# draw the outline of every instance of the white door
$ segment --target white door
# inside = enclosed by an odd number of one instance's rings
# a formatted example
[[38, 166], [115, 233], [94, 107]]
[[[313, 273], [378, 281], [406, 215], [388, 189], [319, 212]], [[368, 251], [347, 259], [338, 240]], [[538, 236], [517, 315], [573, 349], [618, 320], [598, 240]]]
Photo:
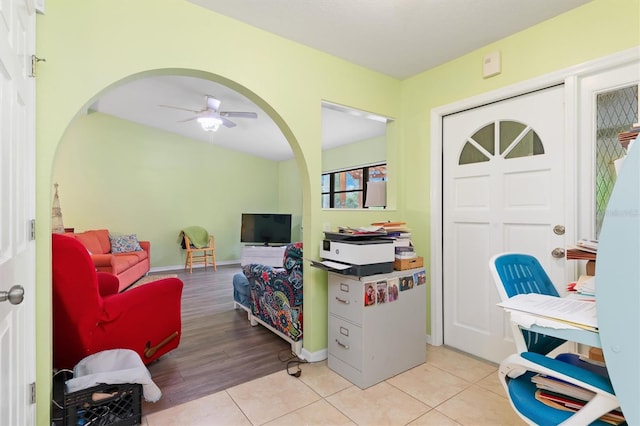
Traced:
[[564, 225], [564, 86], [550, 88], [448, 116], [443, 119], [443, 315], [445, 344], [494, 362], [499, 362], [515, 350], [508, 322], [501, 308], [495, 307], [499, 300], [495, 285], [489, 272], [488, 261], [495, 254], [506, 251], [519, 251], [535, 255], [562, 292], [565, 262], [563, 257], [556, 258], [551, 255], [554, 248], [565, 248], [564, 235], [554, 233], [554, 227]]
[[[35, 84], [31, 75], [31, 56], [34, 52], [35, 40], [35, 17], [33, 5], [24, 0], [3, 0], [0, 4], [0, 293], [0, 338], [0, 425], [26, 425], [35, 424], [35, 405], [31, 401], [32, 384], [35, 380], [35, 246], [31, 230], [31, 221], [35, 215], [35, 189], [34, 96]], [[18, 304], [22, 290], [25, 299]]]

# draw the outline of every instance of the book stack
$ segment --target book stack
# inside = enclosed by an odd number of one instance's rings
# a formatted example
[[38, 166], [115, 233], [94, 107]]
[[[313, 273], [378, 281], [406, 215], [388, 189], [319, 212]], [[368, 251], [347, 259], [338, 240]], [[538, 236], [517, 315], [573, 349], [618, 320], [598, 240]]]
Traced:
[[583, 260], [596, 260], [598, 244], [598, 240], [583, 239], [579, 239], [576, 243], [576, 247], [568, 248], [566, 252], [566, 259]]
[[417, 257], [417, 253], [415, 253], [414, 248], [413, 246], [397, 246], [396, 244], [395, 249], [395, 258], [400, 260], [405, 259], [412, 259]]
[[[387, 237], [393, 239], [395, 247], [405, 247], [412, 248], [411, 237], [410, 231], [407, 227], [405, 222], [377, 222], [371, 224], [372, 227], [376, 227], [386, 234]], [[412, 251], [411, 249], [406, 251]]]
[[629, 142], [637, 138], [639, 133], [640, 133], [640, 123], [637, 123], [633, 125], [633, 127], [627, 132], [622, 132], [618, 134], [618, 138], [620, 143], [623, 147], [623, 148], [627, 148], [629, 143]]
[[386, 232], [381, 227], [377, 226], [354, 227], [342, 226], [338, 226], [338, 233], [344, 234], [355, 235], [364, 235], [379, 236], [386, 235]]
[[[535, 394], [536, 399], [546, 405], [562, 410], [575, 412], [579, 410], [596, 395], [595, 393], [589, 390], [547, 375], [537, 374], [530, 379], [538, 388]], [[618, 410], [614, 410], [600, 417], [600, 420], [613, 425], [619, 425], [626, 422], [622, 412]]]
[[400, 236], [398, 235], [409, 233], [409, 229], [406, 226], [406, 222], [393, 222], [390, 221], [386, 222], [376, 222], [371, 224], [371, 226], [378, 227], [382, 229], [390, 236]]

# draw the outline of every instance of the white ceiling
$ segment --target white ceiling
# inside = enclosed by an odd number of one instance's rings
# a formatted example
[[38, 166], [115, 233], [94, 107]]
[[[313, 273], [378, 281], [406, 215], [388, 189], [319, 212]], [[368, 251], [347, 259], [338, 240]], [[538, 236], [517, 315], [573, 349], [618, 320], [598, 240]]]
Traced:
[[[143, 78], [120, 86], [107, 92], [88, 109], [96, 111], [193, 139], [217, 145], [275, 161], [280, 161], [293, 158], [292, 149], [282, 133], [276, 125], [264, 111], [243, 95], [223, 85], [208, 80], [183, 76], [159, 76]], [[352, 111], [345, 113], [343, 109], [330, 105], [322, 109], [322, 133], [323, 149], [334, 148], [338, 146], [384, 135], [386, 130], [386, 124], [378, 120], [373, 120], [362, 114]], [[205, 95], [210, 95], [221, 101], [220, 111], [241, 112], [256, 112], [258, 119], [231, 118], [237, 127], [228, 128], [221, 126], [217, 132], [204, 132], [196, 120], [183, 122], [196, 114], [183, 110], [163, 107], [159, 105], [171, 105], [176, 107], [198, 111], [204, 109], [206, 105]]]
[[592, 0], [231, 0], [188, 0], [213, 11], [368, 68], [401, 79], [417, 74], [584, 4]]
[[[470, 52], [480, 47], [586, 3], [591, 0], [232, 0], [188, 0], [211, 10], [385, 74], [402, 79], [416, 74]], [[206, 80], [190, 77], [162, 76], [141, 79], [115, 88], [100, 98], [90, 109], [177, 134], [277, 161], [293, 158], [292, 150], [275, 124], [259, 107], [242, 95], [222, 85]], [[323, 149], [374, 137], [384, 134], [386, 124], [355, 114], [347, 114], [334, 107], [323, 109]], [[211, 95], [221, 101], [220, 111], [249, 111], [258, 113], [258, 119], [232, 118], [238, 126], [231, 128], [222, 127], [216, 132], [204, 132], [196, 121], [179, 122], [193, 116], [190, 112], [158, 106], [164, 104], [198, 111], [205, 107], [205, 95]]]

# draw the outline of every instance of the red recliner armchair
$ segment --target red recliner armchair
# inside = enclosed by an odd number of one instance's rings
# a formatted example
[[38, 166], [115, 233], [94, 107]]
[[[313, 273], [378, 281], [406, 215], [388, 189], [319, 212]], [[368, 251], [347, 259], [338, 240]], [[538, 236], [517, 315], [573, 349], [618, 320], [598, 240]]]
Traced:
[[147, 364], [179, 346], [181, 334], [181, 298], [183, 282], [176, 278], [168, 278], [141, 286], [118, 294], [118, 278], [111, 274], [97, 272], [86, 248], [74, 238], [60, 234], [52, 234], [53, 296], [53, 367], [71, 369], [86, 356], [108, 349], [131, 349], [139, 354], [143, 362]]

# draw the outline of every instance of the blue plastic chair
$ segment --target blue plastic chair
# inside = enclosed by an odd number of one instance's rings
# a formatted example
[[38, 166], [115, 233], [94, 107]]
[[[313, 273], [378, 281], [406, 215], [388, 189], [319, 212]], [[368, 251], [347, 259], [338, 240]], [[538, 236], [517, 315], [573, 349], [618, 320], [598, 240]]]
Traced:
[[[490, 261], [490, 267], [501, 301], [505, 301], [509, 298], [519, 294], [535, 293], [559, 297], [559, 294], [552, 282], [539, 262], [534, 256], [520, 253], [503, 253], [493, 257]], [[516, 325], [512, 327], [518, 353], [528, 351], [545, 355], [563, 344], [565, 340], [526, 330], [522, 330]]]
[[[619, 407], [605, 368], [581, 360], [578, 354], [564, 353], [552, 358], [547, 355], [566, 341], [565, 340], [522, 329], [512, 321], [512, 327], [517, 353], [510, 356], [500, 364], [499, 377], [512, 406], [518, 415], [528, 423], [539, 425], [578, 424], [608, 424], [597, 419], [602, 415]], [[502, 301], [519, 294], [536, 293], [559, 297], [559, 293], [537, 259], [531, 255], [519, 253], [502, 253], [491, 258], [489, 266], [499, 294]], [[549, 407], [535, 398], [536, 387], [530, 378], [537, 373], [553, 376], [593, 391], [596, 395], [593, 400], [576, 413]]]

